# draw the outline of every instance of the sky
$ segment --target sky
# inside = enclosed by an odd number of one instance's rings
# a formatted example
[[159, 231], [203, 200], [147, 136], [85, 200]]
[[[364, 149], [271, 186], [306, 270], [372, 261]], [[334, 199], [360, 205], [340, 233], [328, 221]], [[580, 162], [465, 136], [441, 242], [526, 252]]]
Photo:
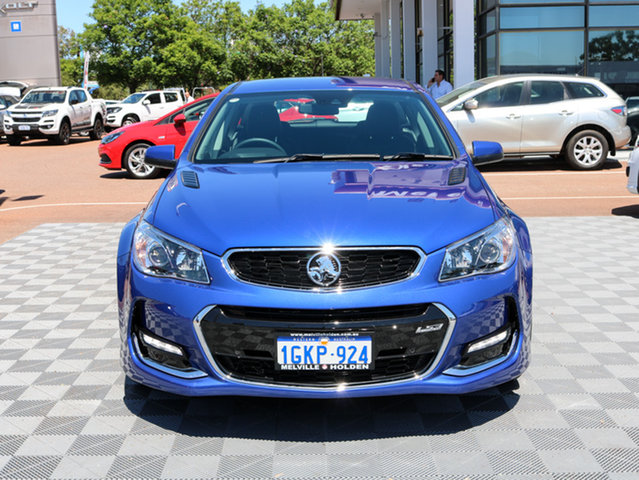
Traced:
[[[84, 23], [91, 23], [91, 19], [89, 15], [94, 0], [56, 0], [57, 20], [58, 25], [79, 33], [84, 30]], [[242, 10], [247, 11], [255, 7], [258, 1], [254, 0], [239, 0]], [[274, 5], [280, 7], [287, 2], [283, 0], [262, 0], [261, 3], [267, 6]], [[181, 0], [173, 0], [177, 3], [181, 3]]]

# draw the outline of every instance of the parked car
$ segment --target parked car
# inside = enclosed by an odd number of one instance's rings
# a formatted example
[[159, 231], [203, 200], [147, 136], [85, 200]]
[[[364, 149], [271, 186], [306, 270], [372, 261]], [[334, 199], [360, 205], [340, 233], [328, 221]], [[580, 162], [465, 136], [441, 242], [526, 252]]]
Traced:
[[75, 87], [44, 87], [30, 90], [19, 102], [11, 106], [6, 110], [3, 120], [3, 126], [9, 145], [15, 146], [20, 144], [24, 138], [45, 138], [52, 142], [60, 144], [68, 144], [72, 134], [83, 134], [88, 133], [92, 139], [100, 139], [104, 131], [104, 120], [106, 113], [106, 107], [104, 101], [98, 99], [94, 100], [86, 89]]
[[[322, 398], [428, 393], [461, 394], [499, 385], [521, 376], [530, 360], [532, 293], [532, 256], [527, 226], [493, 192], [473, 164], [496, 161], [504, 156], [497, 142], [474, 142], [472, 157], [448, 120], [422, 87], [404, 81], [369, 78], [294, 78], [243, 82], [229, 86], [214, 100], [177, 159], [172, 144], [147, 148], [146, 163], [173, 170], [146, 208], [123, 228], [119, 244], [117, 283], [122, 366], [129, 378], [153, 388], [185, 395], [240, 395]], [[281, 122], [275, 106], [288, 98], [308, 98], [305, 108], [312, 115], [338, 118]], [[339, 111], [369, 104], [364, 121], [339, 121]]]
[[630, 130], [626, 124], [626, 106], [624, 100], [607, 86], [594, 78], [560, 75], [507, 75], [485, 78], [454, 90], [437, 101], [458, 131], [468, 149], [472, 140], [494, 140], [501, 143], [506, 156], [518, 157], [543, 155], [562, 156], [575, 169], [589, 170], [602, 167], [609, 153], [615, 155], [617, 149], [627, 144], [630, 138]]
[[627, 188], [630, 193], [639, 194], [639, 147], [635, 147], [632, 152], [629, 158], [626, 169], [626, 174], [628, 178], [627, 184]]
[[119, 104], [109, 106], [107, 110], [107, 118], [106, 125], [110, 128], [115, 128], [143, 121], [154, 120], [169, 112], [185, 103], [180, 97], [179, 92], [166, 90], [164, 91], [148, 91], [133, 93], [126, 98]]
[[155, 178], [159, 169], [144, 162], [144, 156], [146, 149], [150, 146], [171, 144], [175, 146], [176, 157], [180, 154], [183, 147], [199, 120], [217, 94], [203, 97], [187, 106], [183, 106], [167, 114], [159, 119], [125, 126], [120, 128], [105, 136], [98, 147], [98, 153], [100, 157], [100, 166], [115, 170], [126, 169], [132, 178]]
[[[5, 110], [10, 106], [18, 102], [19, 98], [9, 95], [0, 94], [0, 127], [4, 123], [3, 119]], [[0, 128], [0, 139], [4, 138], [4, 130]]]
[[639, 145], [639, 95], [634, 97], [628, 97], [626, 100], [626, 104], [628, 109], [627, 118], [627, 123], [631, 130], [631, 136], [630, 145], [636, 146]]

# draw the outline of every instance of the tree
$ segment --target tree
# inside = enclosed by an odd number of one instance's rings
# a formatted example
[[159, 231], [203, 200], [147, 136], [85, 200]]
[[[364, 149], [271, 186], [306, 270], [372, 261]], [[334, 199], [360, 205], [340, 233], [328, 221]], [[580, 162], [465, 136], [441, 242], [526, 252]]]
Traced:
[[94, 0], [91, 16], [96, 23], [87, 24], [82, 35], [82, 43], [96, 53], [93, 64], [100, 84], [114, 83], [127, 86], [133, 92], [142, 84], [158, 78], [158, 66], [163, 58], [161, 52], [177, 39], [178, 33], [184, 29], [187, 20], [183, 10], [175, 6], [171, 0]]
[[78, 37], [74, 31], [61, 26], [58, 26], [58, 42], [60, 65], [62, 84], [67, 86], [78, 85], [81, 83], [83, 68], [83, 61], [81, 57], [82, 48]]

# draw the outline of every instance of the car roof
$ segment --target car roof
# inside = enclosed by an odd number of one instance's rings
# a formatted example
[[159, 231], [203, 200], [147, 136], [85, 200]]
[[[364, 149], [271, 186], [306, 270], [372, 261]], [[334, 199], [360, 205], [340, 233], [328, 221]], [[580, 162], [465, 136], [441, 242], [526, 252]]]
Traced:
[[373, 77], [302, 77], [300, 78], [286, 78], [270, 79], [247, 81], [239, 83], [233, 93], [238, 94], [260, 93], [267, 92], [284, 92], [306, 90], [342, 90], [346, 88], [359, 89], [370, 89], [406, 91], [412, 91], [414, 87], [409, 83], [404, 80]]
[[475, 82], [493, 83], [491, 82], [504, 81], [514, 79], [538, 79], [544, 80], [576, 81], [591, 82], [595, 81], [599, 83], [600, 81], [594, 77], [566, 74], [544, 74], [530, 73], [528, 74], [512, 74], [492, 76], [479, 79]]

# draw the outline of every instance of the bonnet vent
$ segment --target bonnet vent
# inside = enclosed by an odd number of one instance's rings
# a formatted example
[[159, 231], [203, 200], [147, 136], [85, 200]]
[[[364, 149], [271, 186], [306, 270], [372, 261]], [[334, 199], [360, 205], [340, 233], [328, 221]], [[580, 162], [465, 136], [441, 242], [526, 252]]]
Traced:
[[189, 170], [184, 170], [181, 174], [182, 182], [186, 187], [195, 188], [195, 189], [199, 188], [199, 180], [196, 172]]
[[466, 174], [466, 167], [456, 167], [450, 170], [448, 181], [448, 185], [456, 185], [461, 183], [465, 180]]

